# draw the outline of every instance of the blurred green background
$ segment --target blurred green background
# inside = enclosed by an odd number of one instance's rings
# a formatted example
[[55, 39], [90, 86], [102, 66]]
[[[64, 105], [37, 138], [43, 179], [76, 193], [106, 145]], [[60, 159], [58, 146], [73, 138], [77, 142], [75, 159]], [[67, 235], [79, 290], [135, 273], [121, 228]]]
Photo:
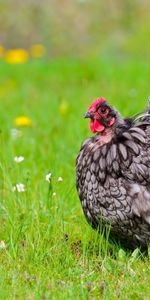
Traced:
[[40, 43], [47, 47], [47, 56], [52, 57], [69, 56], [74, 57], [83, 56], [81, 57], [106, 55], [123, 57], [127, 55], [149, 58], [150, 40], [150, 1], [146, 0], [126, 0], [122, 1], [118, 0], [113, 1], [81, 0], [25, 0], [0, 0], [0, 43], [6, 48], [30, 48], [32, 44]]

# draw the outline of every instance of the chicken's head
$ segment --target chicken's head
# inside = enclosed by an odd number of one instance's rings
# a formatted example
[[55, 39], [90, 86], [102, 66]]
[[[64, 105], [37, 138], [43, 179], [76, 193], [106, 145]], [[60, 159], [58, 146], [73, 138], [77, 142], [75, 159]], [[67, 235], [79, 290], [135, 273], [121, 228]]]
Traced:
[[90, 130], [94, 133], [101, 133], [105, 131], [105, 129], [110, 128], [115, 124], [117, 116], [117, 112], [111, 107], [107, 104], [105, 99], [101, 97], [102, 98], [99, 98], [92, 103], [85, 114], [85, 118], [90, 118]]

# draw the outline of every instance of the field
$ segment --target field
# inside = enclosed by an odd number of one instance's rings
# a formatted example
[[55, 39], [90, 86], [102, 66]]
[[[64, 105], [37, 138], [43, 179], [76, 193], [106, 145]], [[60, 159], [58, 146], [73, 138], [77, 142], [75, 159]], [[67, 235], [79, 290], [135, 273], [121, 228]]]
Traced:
[[[34, 60], [22, 65], [13, 65], [0, 62], [0, 101], [1, 105], [0, 116], [0, 216], [1, 223], [0, 230], [0, 299], [9, 299], [14, 300], [21, 299], [34, 300], [47, 299], [112, 299], [141, 299], [148, 300], [150, 293], [150, 271], [149, 256], [143, 256], [137, 249], [133, 252], [126, 251], [119, 246], [108, 242], [88, 225], [83, 215], [75, 186], [75, 160], [82, 141], [90, 135], [88, 121], [83, 119], [83, 115], [93, 99], [102, 95], [124, 115], [128, 116], [144, 109], [150, 92], [149, 83], [149, 67], [146, 61], [124, 60], [115, 61], [110, 58], [101, 60], [67, 60], [47, 61], [46, 59]], [[13, 158], [21, 156], [25, 159], [21, 162], [16, 162]], [[48, 181], [45, 176], [51, 172], [51, 177]], [[20, 183], [24, 186], [15, 185]]]

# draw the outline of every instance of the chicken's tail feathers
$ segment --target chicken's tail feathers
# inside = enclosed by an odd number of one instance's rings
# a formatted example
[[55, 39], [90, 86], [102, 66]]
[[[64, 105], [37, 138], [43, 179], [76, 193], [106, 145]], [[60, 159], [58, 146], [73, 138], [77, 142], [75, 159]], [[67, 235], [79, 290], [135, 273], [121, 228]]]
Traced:
[[149, 96], [147, 101], [148, 105], [147, 104], [147, 109], [133, 116], [132, 119], [133, 122], [146, 121], [150, 122], [150, 96]]

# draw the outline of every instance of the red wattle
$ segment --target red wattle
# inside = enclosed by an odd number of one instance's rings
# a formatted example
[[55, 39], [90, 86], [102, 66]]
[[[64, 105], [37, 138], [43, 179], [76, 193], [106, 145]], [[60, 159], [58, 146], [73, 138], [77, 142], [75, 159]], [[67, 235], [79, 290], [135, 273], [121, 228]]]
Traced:
[[93, 123], [93, 120], [91, 120], [90, 123], [90, 128], [93, 133], [100, 132], [101, 132], [106, 128], [96, 120], [95, 119]]
[[94, 128], [94, 123], [91, 119], [90, 124], [90, 128], [91, 132], [96, 133], [96, 132]]

